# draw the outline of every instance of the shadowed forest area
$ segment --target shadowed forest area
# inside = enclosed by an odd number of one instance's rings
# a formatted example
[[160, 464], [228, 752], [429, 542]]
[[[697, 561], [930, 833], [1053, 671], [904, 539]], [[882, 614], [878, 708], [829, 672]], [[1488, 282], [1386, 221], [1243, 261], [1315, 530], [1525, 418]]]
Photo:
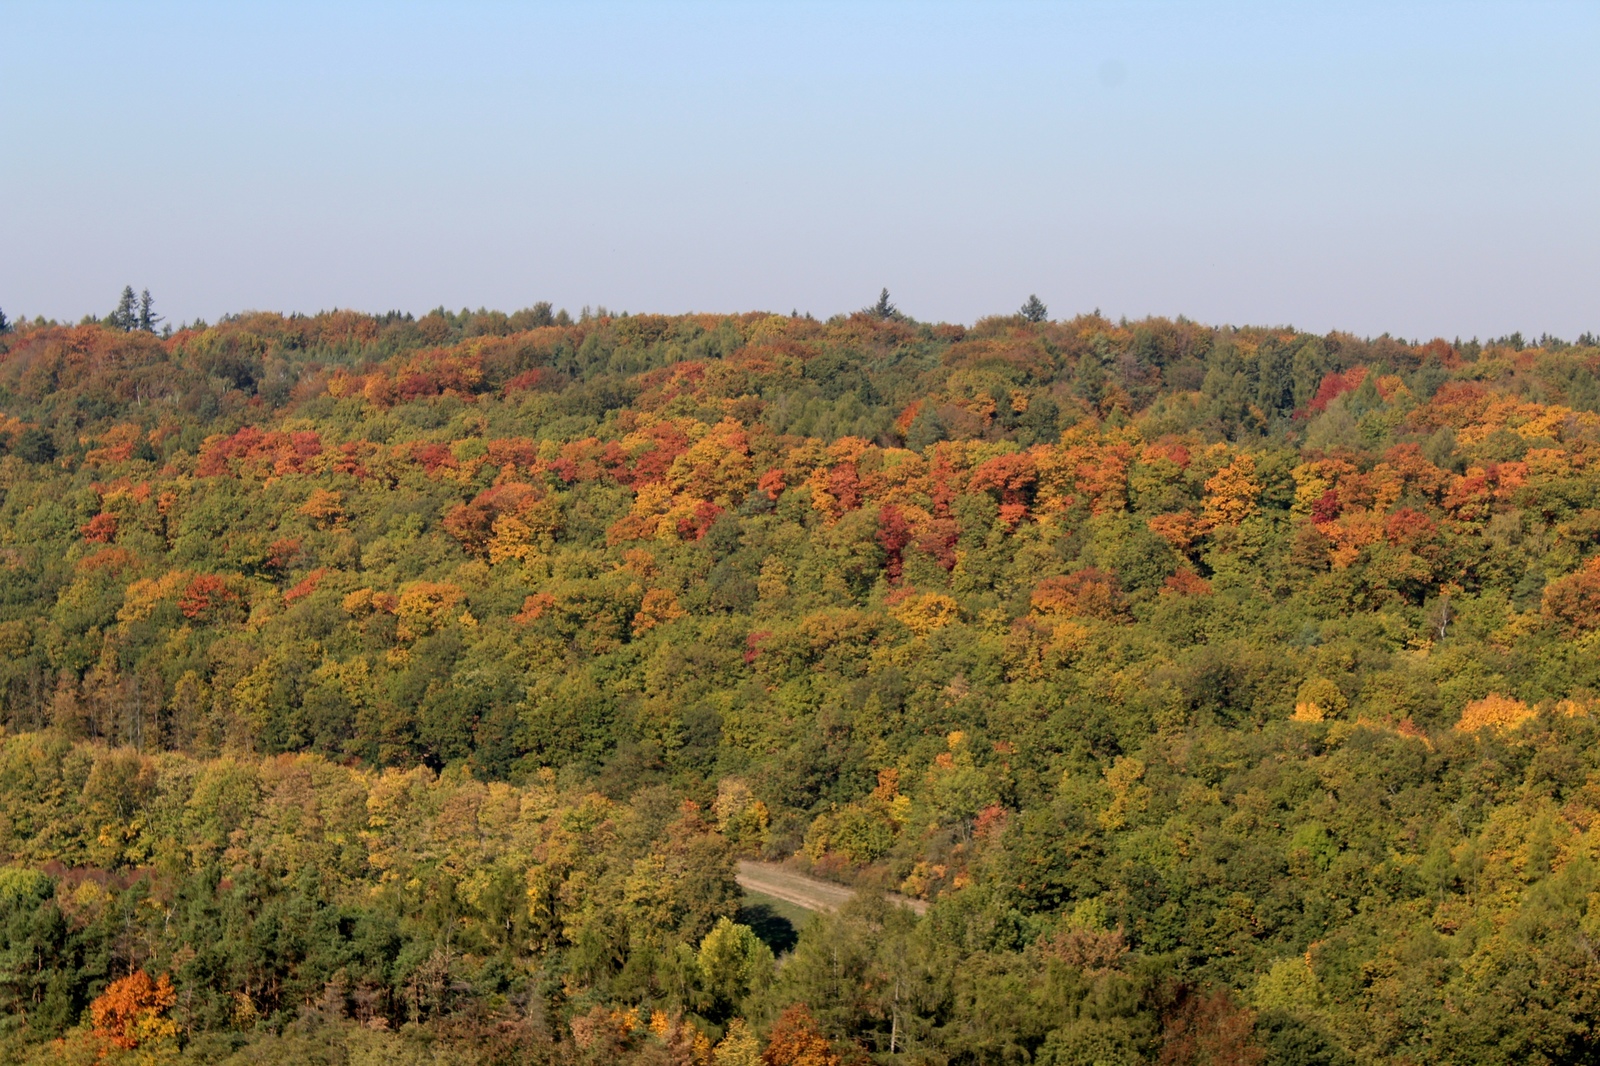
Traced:
[[[1592, 338], [1419, 343], [1171, 321], [1050, 320], [1041, 303], [967, 327], [910, 321], [888, 301], [849, 316], [562, 313], [243, 314], [169, 331], [128, 291], [119, 315], [79, 325], [12, 322], [0, 343], [0, 1058], [18, 1063], [903, 1064], [1341, 1064], [1593, 1062], [1600, 1017], [1600, 572], [1600, 351]], [[858, 889], [852, 902], [799, 922], [739, 890], [739, 860], [769, 860]]]

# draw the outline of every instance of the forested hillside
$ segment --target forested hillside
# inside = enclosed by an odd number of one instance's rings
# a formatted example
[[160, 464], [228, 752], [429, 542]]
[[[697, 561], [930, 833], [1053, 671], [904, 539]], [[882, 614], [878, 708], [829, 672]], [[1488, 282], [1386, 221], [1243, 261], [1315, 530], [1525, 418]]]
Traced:
[[[66, 327], [23, 321], [0, 340], [0, 1059], [23, 1062], [767, 1063], [1338, 1064], [1595, 1062], [1600, 1033], [1600, 474], [1600, 351], [1592, 342], [1413, 343], [1168, 321], [1046, 320], [1040, 304], [966, 328], [906, 320], [885, 301], [842, 317], [493, 313], [246, 315], [160, 337], [133, 320]], [[740, 911], [739, 857], [775, 858], [864, 889], [844, 911], [812, 920], [791, 947]], [[882, 892], [929, 901], [920, 919]]]

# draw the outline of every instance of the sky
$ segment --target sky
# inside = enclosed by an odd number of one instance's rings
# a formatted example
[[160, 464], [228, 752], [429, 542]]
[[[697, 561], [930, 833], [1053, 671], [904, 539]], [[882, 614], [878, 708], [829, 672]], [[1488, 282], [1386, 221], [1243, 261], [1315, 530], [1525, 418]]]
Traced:
[[170, 322], [248, 310], [520, 308], [538, 301], [643, 312], [798, 310], [823, 317], [873, 303], [881, 287], [913, 318], [960, 323], [1011, 311], [1036, 292], [1058, 318], [1088, 311], [1417, 338], [1600, 331], [1600, 4], [1355, 2], [859, 3], [86, 3], [0, 1], [0, 309], [67, 320], [109, 311], [124, 284], [149, 289]]

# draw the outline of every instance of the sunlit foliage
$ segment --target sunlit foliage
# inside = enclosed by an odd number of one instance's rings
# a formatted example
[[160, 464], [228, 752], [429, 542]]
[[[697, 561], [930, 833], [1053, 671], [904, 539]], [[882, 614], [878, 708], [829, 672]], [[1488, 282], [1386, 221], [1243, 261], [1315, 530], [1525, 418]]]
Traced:
[[[1049, 320], [1041, 303], [967, 327], [911, 321], [884, 298], [842, 317], [514, 313], [244, 315], [172, 332], [20, 322], [0, 339], [0, 1051], [6, 1061], [324, 1061], [788, 1063], [1582, 1062], [1600, 1032], [1591, 901], [1600, 887], [1600, 352], [1588, 342], [1417, 343], [1167, 321]], [[863, 890], [852, 904], [789, 933], [740, 902], [737, 861], [775, 859]]]

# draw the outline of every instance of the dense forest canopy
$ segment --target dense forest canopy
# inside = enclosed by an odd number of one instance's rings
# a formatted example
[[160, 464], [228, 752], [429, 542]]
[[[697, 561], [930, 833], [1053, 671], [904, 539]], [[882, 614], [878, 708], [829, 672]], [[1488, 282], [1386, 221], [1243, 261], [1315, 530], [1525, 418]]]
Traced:
[[[1041, 303], [967, 327], [914, 322], [888, 302], [849, 316], [497, 313], [243, 315], [168, 331], [130, 289], [112, 318], [71, 326], [21, 320], [0, 338], [0, 1055], [15, 1061], [844, 1063], [1572, 1063], [1595, 1061], [1600, 999], [1600, 448], [1600, 352], [1592, 341], [1414, 342], [1168, 321], [1049, 320]], [[773, 858], [861, 888], [853, 904], [805, 924], [792, 945], [742, 920], [736, 859]], [[884, 892], [929, 902], [921, 918]]]

